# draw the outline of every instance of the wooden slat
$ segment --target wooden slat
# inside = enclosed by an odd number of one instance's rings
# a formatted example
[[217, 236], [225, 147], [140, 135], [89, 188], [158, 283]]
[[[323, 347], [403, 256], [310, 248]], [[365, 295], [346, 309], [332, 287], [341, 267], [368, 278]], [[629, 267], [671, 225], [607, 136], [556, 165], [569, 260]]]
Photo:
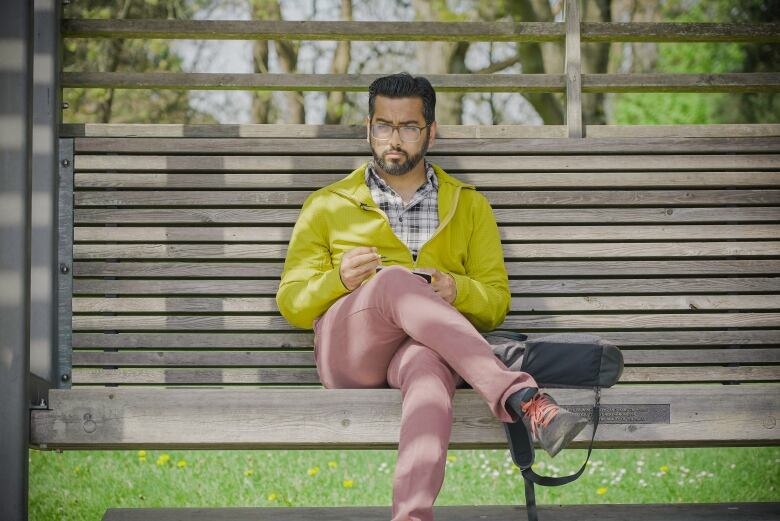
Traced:
[[[61, 72], [61, 84], [63, 88], [167, 89], [184, 90], [256, 90], [279, 91], [312, 91], [325, 92], [332, 91], [365, 92], [373, 81], [384, 75], [378, 74], [336, 74], [218, 73], [96, 72]], [[565, 88], [563, 75], [557, 74], [425, 74], [437, 92], [563, 92]], [[752, 82], [761, 81], [757, 77]]]
[[[223, 367], [300, 366], [315, 366], [314, 352], [297, 350], [291, 352], [269, 351], [248, 351], [240, 352], [224, 350], [220, 352], [188, 351], [135, 351], [111, 352], [73, 351], [73, 365], [83, 367], [95, 366], [176, 367], [218, 366]], [[773, 349], [641, 350], [623, 350], [625, 365], [647, 364], [714, 364], [737, 363], [748, 365], [755, 364], [780, 363], [780, 348]]]
[[[505, 262], [509, 277], [560, 277], [583, 276], [681, 276], [704, 275], [760, 275], [775, 276], [780, 270], [780, 261], [776, 260], [695, 260], [624, 261], [546, 261]], [[254, 279], [260, 277], [279, 279], [282, 269], [282, 263], [214, 262], [74, 262], [73, 277], [133, 277], [154, 278], [158, 277], [231, 278], [242, 277]]]
[[[780, 313], [765, 312], [717, 313], [692, 312], [688, 313], [598, 314], [509, 314], [501, 327], [528, 331], [541, 329], [548, 330], [577, 329], [591, 328], [596, 329], [696, 329], [730, 327], [753, 328], [780, 328]], [[300, 329], [292, 327], [282, 316], [260, 315], [185, 315], [102, 316], [92, 315], [73, 315], [73, 330], [173, 331], [267, 330], [279, 331]]]
[[[502, 189], [529, 190], [551, 188], [580, 188], [606, 189], [613, 188], [732, 188], [780, 187], [780, 172], [679, 172], [590, 172], [586, 173], [568, 172], [543, 173], [537, 172], [458, 174], [453, 175], [462, 181], [479, 186], [481, 190]], [[90, 188], [132, 188], [161, 189], [192, 188], [213, 190], [260, 189], [317, 189], [343, 178], [345, 174], [299, 174], [209, 173], [75, 173], [76, 186], [79, 190]], [[577, 192], [570, 192], [570, 197], [577, 198]]]
[[[198, 20], [124, 19], [120, 20], [76, 19], [64, 19], [62, 23], [62, 35], [66, 38], [111, 38], [257, 40], [320, 40], [365, 41], [494, 41], [536, 42], [559, 41], [563, 39], [564, 29], [562, 23], [552, 22], [391, 22], [365, 21], [273, 21], [251, 20]], [[733, 29], [737, 34], [745, 32], [738, 26]], [[730, 30], [727, 26], [718, 33]]]
[[[766, 224], [738, 225], [669, 225], [610, 226], [606, 225], [578, 226], [513, 226], [505, 225], [500, 228], [502, 241], [571, 241], [610, 240], [614, 241], [635, 239], [660, 241], [710, 239], [777, 239], [780, 235], [780, 225]], [[156, 242], [179, 241], [197, 242], [208, 241], [231, 242], [265, 242], [280, 241], [289, 242], [293, 227], [268, 226], [264, 227], [234, 227], [230, 226], [208, 227], [199, 226], [177, 227], [134, 226], [104, 227], [74, 226], [74, 241], [103, 241], [122, 242], [135, 241]]]
[[[618, 296], [526, 297], [512, 297], [511, 302], [511, 312], [577, 311], [677, 310], [780, 310], [780, 294], [763, 295], [706, 295], [640, 296], [636, 295]], [[279, 313], [274, 297], [197, 297], [73, 297], [73, 311], [81, 313], [210, 313], [243, 313], [268, 312]]]
[[[511, 292], [516, 295], [533, 295], [580, 294], [589, 295], [610, 293], [673, 294], [702, 293], [780, 293], [780, 277], [683, 278], [587, 279], [529, 279], [523, 280], [511, 279], [509, 283]], [[97, 294], [128, 295], [132, 294], [143, 295], [197, 294], [202, 297], [213, 295], [255, 295], [259, 294], [276, 295], [279, 280], [219, 280], [201, 279], [195, 280], [89, 279], [75, 277], [73, 284], [73, 295]]]
[[[69, 123], [59, 125], [60, 137], [142, 137], [237, 138], [350, 138], [358, 139], [365, 136], [365, 125], [265, 124], [174, 124]], [[586, 125], [586, 136], [593, 138], [629, 138], [644, 137], [667, 138], [743, 137], [763, 137], [780, 135], [780, 124], [699, 124], [689, 125], [675, 124], [671, 125]], [[456, 138], [566, 138], [566, 129], [565, 125], [497, 125], [485, 126], [463, 125], [437, 125], [437, 136], [438, 140]]]
[[[697, 208], [644, 207], [640, 208], [614, 208], [506, 209], [494, 209], [493, 213], [498, 225], [519, 224], [537, 225], [551, 223], [595, 223], [702, 223], [780, 221], [780, 206], [775, 207]], [[295, 225], [300, 213], [298, 209], [237, 209], [221, 208], [183, 209], [85, 209], [77, 208], [74, 212], [74, 224], [143, 224], [147, 223], [162, 224], [231, 224], [235, 223], [258, 224]]]
[[[493, 172], [498, 171], [531, 172], [538, 170], [602, 171], [636, 171], [645, 172], [653, 170], [702, 170], [725, 171], [737, 169], [751, 170], [758, 169], [780, 169], [780, 155], [772, 154], [738, 155], [640, 155], [629, 154], [612, 157], [572, 155], [548, 156], [526, 156], [482, 157], [478, 156], [446, 157], [437, 158], [434, 162], [448, 171]], [[298, 179], [300, 171], [338, 171], [340, 180], [351, 170], [360, 167], [367, 161], [368, 157], [330, 156], [205, 156], [135, 156], [113, 155], [77, 155], [75, 159], [76, 172], [93, 171], [128, 171], [147, 172], [164, 171], [169, 174], [184, 171], [207, 171], [224, 170], [270, 172], [277, 172], [276, 177], [286, 177]], [[651, 178], [648, 182], [658, 182]]]
[[[739, 503], [697, 504], [647, 504], [625, 505], [618, 504], [590, 505], [542, 505], [537, 507], [539, 517], [547, 521], [602, 521], [610, 519], [645, 521], [767, 521], [776, 520], [780, 507], [780, 503]], [[392, 517], [391, 507], [299, 507], [295, 508], [255, 507], [225, 508], [113, 508], [107, 510], [102, 521], [290, 521], [310, 520], [329, 521], [383, 521]], [[480, 505], [476, 506], [434, 506], [432, 510], [437, 520], [446, 521], [469, 521], [477, 519], [488, 521], [514, 521], [525, 518], [527, 514], [525, 507], [498, 505]]]
[[743, 24], [725, 23], [634, 22], [582, 22], [581, 27], [583, 42], [767, 42], [780, 42], [780, 24], [776, 23]]
[[[60, 28], [64, 38], [141, 38], [145, 39], [294, 40], [381, 41], [499, 41], [532, 42], [561, 41], [564, 35], [564, 24], [558, 22], [426, 22], [328, 21], [201, 20], [161, 19], [133, 20], [64, 19]], [[583, 42], [780, 42], [780, 24], [774, 23], [742, 24], [724, 23], [585, 22], [580, 24]]]
[[[278, 385], [282, 384], [295, 385], [315, 385], [320, 383], [316, 368], [172, 368], [132, 368], [102, 369], [74, 367], [72, 377], [73, 385], [144, 385], [148, 384], [185, 385]], [[620, 383], [670, 383], [739, 382], [767, 382], [780, 380], [780, 366], [737, 366], [733, 367], [703, 366], [675, 367], [625, 367], [620, 379]]]
[[[275, 333], [215, 333], [207, 332], [185, 333], [100, 333], [76, 332], [73, 336], [73, 347], [79, 349], [187, 349], [191, 350], [208, 349], [313, 348], [313, 335], [311, 331], [292, 332], [283, 331]], [[713, 347], [746, 348], [750, 346], [757, 347], [780, 347], [780, 333], [776, 330], [716, 330], [682, 331], [590, 331], [586, 329], [580, 332], [596, 334], [622, 348], [709, 348]], [[547, 332], [529, 332], [528, 336], [531, 340], [548, 334]]]
[[[543, 190], [495, 191], [480, 189], [495, 211], [510, 205], [562, 206], [575, 209], [578, 205], [619, 206], [655, 206], [674, 207], [700, 205], [734, 206], [743, 205], [780, 205], [780, 189], [745, 190], [609, 190], [547, 191]], [[75, 192], [74, 204], [78, 213], [81, 207], [103, 206], [122, 207], [143, 207], [212, 206], [221, 207], [244, 206], [287, 206], [300, 207], [312, 191], [308, 190], [291, 191], [213, 190], [207, 192], [195, 190], [119, 191], [82, 191]]]
[[678, 93], [687, 92], [712, 93], [719, 92], [734, 93], [757, 92], [776, 92], [780, 90], [780, 73], [733, 73], [711, 74], [672, 74], [651, 73], [647, 74], [582, 74], [582, 91], [586, 93], [607, 92], [674, 92]]
[[[50, 390], [49, 410], [31, 410], [31, 444], [51, 448], [141, 448], [145, 447], [250, 449], [299, 448], [397, 448], [401, 410], [401, 392], [396, 389], [165, 389], [120, 389], [92, 389]], [[751, 445], [778, 443], [774, 418], [780, 406], [780, 386], [773, 384], [731, 386], [690, 386], [653, 386], [651, 394], [646, 386], [620, 386], [602, 391], [601, 405], [669, 404], [669, 423], [600, 424], [596, 437], [596, 447]], [[451, 448], [506, 448], [506, 436], [500, 422], [490, 412], [483, 400], [470, 388], [455, 391]], [[593, 391], [587, 390], [551, 389], [550, 394], [562, 405], [593, 405]], [[571, 448], [584, 448], [591, 439], [587, 428], [576, 439]], [[300, 418], [307, 418], [305, 429], [290, 429], [290, 425], [300, 425]]]
[[[634, 258], [663, 256], [667, 258], [728, 256], [733, 257], [756, 256], [780, 256], [780, 241], [730, 241], [726, 242], [616, 243], [535, 243], [530, 247], [526, 244], [503, 244], [504, 259], [577, 258]], [[153, 244], [133, 242], [125, 244], [76, 243], [73, 247], [74, 258], [81, 260], [126, 259], [218, 259], [271, 260], [284, 262], [288, 246], [280, 244]]]
[[[507, 154], [585, 154], [642, 153], [659, 154], [714, 153], [780, 153], [780, 137], [684, 138], [659, 138], [653, 137], [631, 138], [594, 138], [586, 140], [575, 139], [540, 138], [500, 139], [489, 138], [475, 139], [439, 139], [427, 154], [435, 163], [437, 156]], [[329, 155], [367, 154], [369, 150], [364, 134], [362, 139], [340, 139], [318, 138], [307, 139], [303, 151], [301, 138], [124, 138], [103, 137], [99, 138], [75, 138], [76, 154], [103, 153], [136, 154], [150, 155], [155, 154], [220, 154]]]
[[[328, 92], [332, 91], [365, 92], [371, 83], [382, 75], [356, 74], [266, 74], [242, 73], [73, 72], [61, 72], [62, 88], [170, 89], [179, 90], [232, 90], [307, 91]], [[629, 74], [582, 74], [582, 92], [703, 92], [775, 92], [780, 90], [780, 73], [669, 74], [665, 73]], [[565, 75], [553, 74], [428, 74], [427, 77], [437, 92], [565, 92]]]

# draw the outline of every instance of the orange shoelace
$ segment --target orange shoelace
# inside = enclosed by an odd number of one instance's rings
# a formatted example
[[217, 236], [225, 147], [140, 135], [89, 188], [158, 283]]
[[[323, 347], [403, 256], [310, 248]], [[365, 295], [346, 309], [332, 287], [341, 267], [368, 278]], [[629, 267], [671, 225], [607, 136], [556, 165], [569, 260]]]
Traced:
[[530, 400], [521, 406], [525, 415], [529, 418], [531, 426], [532, 433], [534, 437], [538, 438], [537, 430], [539, 425], [543, 426], [547, 426], [558, 413], [560, 409], [557, 405], [551, 402], [546, 394], [537, 394]]

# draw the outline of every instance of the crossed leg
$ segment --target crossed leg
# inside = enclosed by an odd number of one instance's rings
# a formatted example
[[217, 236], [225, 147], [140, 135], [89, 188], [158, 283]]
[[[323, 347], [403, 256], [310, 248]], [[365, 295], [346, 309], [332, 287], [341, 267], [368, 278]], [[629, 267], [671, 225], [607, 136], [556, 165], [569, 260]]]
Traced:
[[505, 406], [507, 398], [520, 389], [538, 385], [529, 374], [509, 370], [496, 358], [489, 345], [469, 321], [451, 305], [440, 298], [424, 280], [403, 267], [391, 266], [382, 270], [371, 280], [334, 303], [325, 314], [315, 321], [315, 357], [321, 382], [327, 388], [373, 388], [391, 386], [401, 389], [403, 398], [401, 430], [393, 494], [393, 521], [432, 521], [432, 503], [441, 488], [452, 419], [451, 401], [454, 389], [464, 380], [481, 396], [497, 419], [504, 422], [515, 422], [519, 418]]

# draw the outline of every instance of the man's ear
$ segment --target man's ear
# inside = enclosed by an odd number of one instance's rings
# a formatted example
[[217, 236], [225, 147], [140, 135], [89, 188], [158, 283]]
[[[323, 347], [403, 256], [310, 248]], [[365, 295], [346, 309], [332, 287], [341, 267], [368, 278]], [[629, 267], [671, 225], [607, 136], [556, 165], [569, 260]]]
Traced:
[[436, 121], [434, 121], [429, 128], [429, 142], [428, 146], [429, 150], [434, 144], [436, 139], [437, 124]]

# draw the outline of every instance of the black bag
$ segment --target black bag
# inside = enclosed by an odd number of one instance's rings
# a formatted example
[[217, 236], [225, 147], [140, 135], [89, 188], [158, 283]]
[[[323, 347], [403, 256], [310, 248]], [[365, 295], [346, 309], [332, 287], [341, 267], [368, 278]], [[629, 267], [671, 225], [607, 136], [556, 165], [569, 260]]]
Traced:
[[624, 366], [622, 353], [616, 346], [595, 335], [579, 333], [560, 333], [528, 340], [527, 335], [506, 330], [495, 330], [482, 336], [490, 343], [495, 355], [510, 369], [529, 373], [541, 388], [593, 388], [595, 392], [595, 402], [591, 413], [593, 431], [585, 463], [577, 472], [568, 476], [555, 478], [536, 474], [531, 467], [534, 461], [534, 450], [532, 437], [522, 421], [514, 423], [503, 423], [513, 461], [521, 470], [524, 479], [528, 521], [538, 521], [535, 497], [534, 484], [545, 486], [559, 486], [577, 480], [584, 471], [591, 453], [600, 414], [600, 391], [602, 387], [610, 387], [619, 381]]

